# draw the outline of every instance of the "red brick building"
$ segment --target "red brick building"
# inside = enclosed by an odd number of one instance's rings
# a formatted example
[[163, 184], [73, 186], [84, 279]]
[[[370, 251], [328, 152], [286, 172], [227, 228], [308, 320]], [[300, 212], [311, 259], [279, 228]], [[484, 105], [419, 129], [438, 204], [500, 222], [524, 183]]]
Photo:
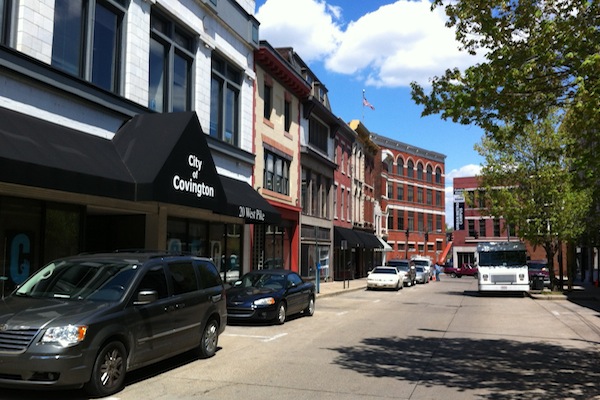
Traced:
[[418, 255], [427, 256], [436, 261], [442, 256], [446, 247], [445, 216], [445, 155], [410, 145], [378, 135], [372, 134], [372, 140], [381, 148], [378, 155], [380, 162], [376, 163], [376, 174], [381, 177], [376, 188], [376, 196], [381, 199], [383, 237], [392, 248], [386, 258], [410, 258]]

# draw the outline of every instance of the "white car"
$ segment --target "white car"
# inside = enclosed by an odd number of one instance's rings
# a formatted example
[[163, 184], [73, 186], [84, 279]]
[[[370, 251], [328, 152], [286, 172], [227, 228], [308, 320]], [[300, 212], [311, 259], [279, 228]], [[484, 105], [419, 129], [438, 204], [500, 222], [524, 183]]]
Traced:
[[404, 274], [395, 267], [385, 266], [378, 266], [369, 272], [367, 279], [367, 290], [372, 289], [386, 288], [398, 290], [403, 288], [403, 284]]

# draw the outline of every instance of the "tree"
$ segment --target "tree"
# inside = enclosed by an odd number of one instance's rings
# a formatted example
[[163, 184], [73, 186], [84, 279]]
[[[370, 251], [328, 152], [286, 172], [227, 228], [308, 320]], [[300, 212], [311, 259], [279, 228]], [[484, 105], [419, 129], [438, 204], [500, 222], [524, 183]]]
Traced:
[[480, 177], [480, 187], [484, 189], [487, 211], [490, 215], [504, 218], [510, 225], [515, 227], [518, 236], [535, 246], [540, 245], [545, 249], [552, 280], [554, 282], [554, 256], [562, 243], [571, 243], [578, 239], [583, 232], [585, 227], [581, 222], [588, 213], [593, 190], [576, 185], [577, 177], [571, 170], [572, 161], [568, 154], [571, 138], [557, 123], [560, 117], [555, 113], [539, 123], [526, 125], [523, 130], [515, 131], [514, 126], [508, 125], [500, 128], [500, 133], [505, 139], [501, 141], [496, 140], [489, 136], [483, 138], [481, 144], [476, 146], [477, 151], [485, 158]]
[[449, 19], [446, 26], [456, 28], [456, 37], [464, 50], [472, 54], [483, 53], [486, 61], [462, 71], [449, 68], [442, 77], [432, 77], [431, 93], [427, 93], [415, 82], [411, 83], [413, 100], [424, 107], [423, 115], [441, 114], [442, 118], [465, 124], [477, 124], [487, 132], [499, 134], [499, 128], [507, 121], [519, 127], [530, 122], [545, 119], [550, 109], [572, 107], [572, 117], [579, 121], [600, 120], [597, 111], [600, 100], [600, 2], [590, 0], [435, 0], [431, 8], [443, 6]]

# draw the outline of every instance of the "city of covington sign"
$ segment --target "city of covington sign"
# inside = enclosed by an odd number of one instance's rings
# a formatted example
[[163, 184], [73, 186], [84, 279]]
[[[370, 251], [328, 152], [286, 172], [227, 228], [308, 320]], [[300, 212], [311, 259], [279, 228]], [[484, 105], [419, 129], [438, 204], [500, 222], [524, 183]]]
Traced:
[[172, 181], [173, 186], [175, 190], [182, 192], [190, 193], [194, 194], [198, 197], [206, 197], [215, 198], [215, 188], [199, 180], [200, 176], [200, 172], [202, 169], [203, 161], [199, 158], [191, 153], [188, 157], [188, 164], [192, 170], [191, 177], [187, 179], [183, 178], [179, 175], [174, 175]]

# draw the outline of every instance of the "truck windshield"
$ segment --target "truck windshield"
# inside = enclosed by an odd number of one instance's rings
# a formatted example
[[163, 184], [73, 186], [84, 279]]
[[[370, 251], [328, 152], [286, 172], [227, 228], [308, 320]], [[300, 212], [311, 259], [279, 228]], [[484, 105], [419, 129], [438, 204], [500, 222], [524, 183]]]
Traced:
[[495, 252], [479, 252], [479, 266], [517, 266], [521, 267], [525, 265], [527, 260], [525, 251], [499, 251]]

